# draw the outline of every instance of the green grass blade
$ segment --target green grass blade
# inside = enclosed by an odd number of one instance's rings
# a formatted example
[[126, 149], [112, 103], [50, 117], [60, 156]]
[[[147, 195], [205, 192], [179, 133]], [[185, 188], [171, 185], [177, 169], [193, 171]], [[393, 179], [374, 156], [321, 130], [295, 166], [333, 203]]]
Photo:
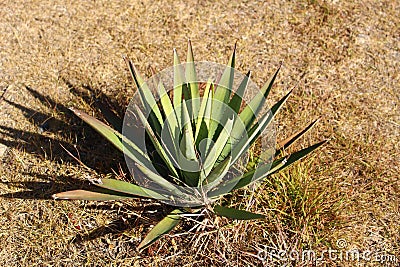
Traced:
[[142, 241], [137, 248], [140, 251], [146, 248], [152, 244], [164, 235], [168, 233], [172, 230], [181, 222], [182, 218], [180, 214], [183, 212], [178, 209], [177, 209], [173, 211], [163, 219], [155, 226], [150, 231]]
[[54, 199], [71, 200], [80, 200], [99, 201], [120, 200], [125, 199], [134, 198], [134, 196], [132, 196], [120, 194], [117, 192], [113, 192], [116, 194], [110, 193], [105, 193], [93, 191], [85, 190], [70, 190], [72, 191], [68, 191], [55, 194], [53, 196]]
[[229, 104], [230, 107], [238, 114], [239, 114], [240, 108], [242, 104], [242, 100], [244, 96], [248, 83], [250, 79], [251, 72], [249, 71], [244, 78], [233, 96], [230, 101]]
[[233, 219], [241, 220], [245, 220], [264, 219], [265, 215], [258, 214], [243, 210], [240, 210], [232, 208], [225, 207], [217, 205], [214, 208], [214, 212], [219, 215], [225, 217]]

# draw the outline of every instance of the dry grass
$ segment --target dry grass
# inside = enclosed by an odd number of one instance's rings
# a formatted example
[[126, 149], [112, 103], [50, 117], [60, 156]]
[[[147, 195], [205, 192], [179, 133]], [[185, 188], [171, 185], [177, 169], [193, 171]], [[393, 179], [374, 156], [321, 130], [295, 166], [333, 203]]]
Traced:
[[[255, 256], [258, 252], [279, 248], [287, 250], [312, 248], [318, 250], [336, 247], [336, 239], [344, 238], [349, 247], [394, 255], [400, 260], [399, 159], [400, 116], [399, 101], [400, 34], [400, 6], [398, 1], [310, 1], [251, 1], [244, 3], [233, 1], [168, 1], [161, 3], [150, 1], [85, 1], [73, 3], [62, 1], [8, 1], [0, 3], [0, 140], [1, 174], [0, 261], [1, 266], [147, 266], [268, 265]], [[135, 91], [120, 55], [128, 54], [144, 74], [151, 75], [151, 68], [160, 70], [171, 65], [173, 46], [183, 55], [187, 38], [192, 38], [196, 59], [225, 63], [234, 43], [238, 41], [238, 68], [243, 72], [253, 70], [253, 80], [261, 86], [282, 59], [285, 64], [272, 96], [277, 99], [304, 75], [293, 97], [278, 118], [278, 133], [281, 140], [319, 116], [320, 124], [297, 147], [326, 138], [332, 138], [331, 142], [315, 155], [269, 181], [254, 194], [242, 190], [226, 201], [267, 214], [269, 219], [262, 222], [234, 222], [210, 217], [203, 228], [186, 234], [166, 237], [143, 253], [137, 253], [135, 247], [151, 225], [158, 220], [167, 207], [146, 201], [107, 203], [67, 202], [50, 200], [51, 193], [86, 186], [85, 178], [119, 171], [124, 160], [99, 136], [73, 116], [65, 107], [74, 106], [94, 111], [99, 117], [99, 103], [104, 103], [120, 114]], [[73, 160], [62, 148], [60, 144], [81, 158], [93, 171], [88, 171]], [[355, 266], [356, 262], [334, 261], [325, 265]], [[360, 265], [378, 266], [376, 262], [360, 261]], [[180, 231], [184, 232], [194, 225], [189, 222]], [[285, 262], [274, 261], [279, 267]], [[303, 265], [300, 261], [291, 264]]]

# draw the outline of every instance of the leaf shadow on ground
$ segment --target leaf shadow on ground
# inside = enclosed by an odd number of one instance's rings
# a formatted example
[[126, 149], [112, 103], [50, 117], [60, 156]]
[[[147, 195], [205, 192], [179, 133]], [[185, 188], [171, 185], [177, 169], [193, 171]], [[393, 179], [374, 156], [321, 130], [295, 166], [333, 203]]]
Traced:
[[[4, 98], [3, 101], [21, 111], [25, 118], [35, 126], [38, 132], [16, 129], [0, 124], [0, 144], [32, 154], [39, 158], [61, 163], [68, 163], [82, 167], [80, 161], [93, 170], [100, 174], [108, 174], [112, 169], [127, 172], [126, 168], [119, 163], [124, 162], [123, 155], [94, 130], [79, 119], [73, 113], [65, 104], [57, 102], [52, 98], [44, 95], [30, 87], [24, 86], [28, 92], [51, 112], [51, 114], [37, 110], [31, 108]], [[9, 188], [20, 189], [19, 191], [0, 195], [4, 198], [13, 198], [39, 200], [45, 200], [52, 199], [52, 195], [59, 192], [78, 189], [92, 189], [97, 188], [83, 179], [76, 178], [66, 175], [36, 173], [30, 170], [20, 173], [22, 176], [31, 177], [33, 181], [0, 181], [4, 185]], [[78, 234], [69, 241], [73, 243], [80, 243], [93, 240], [108, 234], [117, 235], [141, 225], [148, 225], [153, 224], [168, 213], [172, 208], [166, 205], [150, 201], [151, 202], [142, 201], [138, 198], [139, 204], [129, 205], [129, 216], [121, 216], [105, 226], [101, 226], [86, 234]], [[62, 79], [74, 97], [80, 100], [95, 110], [96, 116], [106, 121], [114, 128], [121, 131], [124, 108], [115, 100], [100, 91], [84, 85], [76, 86], [67, 80]], [[113, 203], [107, 202], [103, 205], [88, 204], [84, 207], [95, 210], [104, 210], [113, 211], [115, 207]], [[13, 163], [2, 160], [7, 165]]]
[[66, 175], [57, 175], [56, 177], [53, 175], [40, 174], [31, 172], [23, 172], [22, 175], [26, 176], [30, 176], [35, 178], [35, 180], [42, 180], [40, 181], [23, 181], [19, 182], [7, 181], [1, 181], [0, 183], [9, 187], [18, 188], [24, 189], [21, 191], [2, 194], [1, 197], [8, 198], [31, 199], [40, 199], [44, 200], [48, 199], [52, 199], [52, 195], [62, 190], [85, 189], [92, 189], [93, 187], [90, 183], [81, 179], [74, 178]]
[[[17, 129], [8, 126], [0, 125], [0, 132], [3, 138], [0, 138], [0, 142], [8, 147], [13, 148], [21, 149], [28, 153], [37, 155], [44, 159], [55, 161], [79, 164], [74, 157], [79, 159], [90, 168], [102, 173], [107, 173], [113, 168], [117, 168], [119, 163], [123, 161], [123, 156], [110, 144], [94, 130], [85, 124], [71, 112], [65, 104], [59, 103], [31, 88], [26, 86], [26, 90], [34, 97], [50, 110], [52, 114], [30, 108], [6, 99], [2, 100], [10, 105], [20, 110], [28, 121], [34, 124], [36, 132]], [[100, 112], [104, 111], [113, 124], [118, 126], [121, 121], [118, 116], [111, 112], [105, 112], [110, 103], [114, 104], [107, 96], [90, 87], [86, 87], [86, 91], [79, 91], [69, 83], [67, 84], [74, 96], [81, 99], [87, 103], [97, 103], [94, 108]]]
[[[134, 205], [130, 205], [122, 211], [114, 202], [86, 203], [84, 209], [98, 211], [111, 211], [118, 214], [118, 218], [105, 225], [96, 228], [88, 233], [79, 233], [69, 240], [72, 243], [77, 244], [93, 240], [109, 234], [114, 235], [118, 235], [140, 226], [147, 226], [155, 223], [170, 212], [173, 208], [163, 204], [138, 198], [132, 200]], [[55, 177], [43, 174], [26, 172], [21, 175], [33, 176], [40, 181], [7, 182], [1, 181], [0, 184], [14, 188], [22, 188], [22, 191], [2, 194], [0, 197], [14, 199], [16, 198], [28, 200], [47, 200], [52, 199], [52, 195], [61, 191], [73, 190], [77, 188], [87, 190], [96, 191], [97, 188], [88, 182], [65, 175]]]
[[[129, 209], [123, 211], [121, 210], [118, 211], [118, 217], [106, 225], [100, 226], [88, 233], [82, 234], [78, 234], [70, 240], [71, 243], [78, 244], [89, 241], [91, 241], [109, 234], [114, 235], [118, 235], [136, 228], [142, 228], [142, 226], [148, 226], [156, 224], [161, 218], [166, 216], [173, 208], [157, 203], [153, 202], [143, 203], [145, 205], [129, 206]], [[116, 208], [113, 203], [108, 202], [100, 205], [94, 204], [86, 206], [86, 209], [89, 209], [97, 211], [108, 211]]]

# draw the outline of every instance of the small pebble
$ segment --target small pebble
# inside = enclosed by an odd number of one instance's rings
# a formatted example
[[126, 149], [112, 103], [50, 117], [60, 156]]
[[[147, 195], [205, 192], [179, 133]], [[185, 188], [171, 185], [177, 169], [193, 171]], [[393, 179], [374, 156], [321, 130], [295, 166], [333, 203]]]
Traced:
[[1, 158], [5, 155], [8, 148], [6, 145], [0, 143], [0, 158]]

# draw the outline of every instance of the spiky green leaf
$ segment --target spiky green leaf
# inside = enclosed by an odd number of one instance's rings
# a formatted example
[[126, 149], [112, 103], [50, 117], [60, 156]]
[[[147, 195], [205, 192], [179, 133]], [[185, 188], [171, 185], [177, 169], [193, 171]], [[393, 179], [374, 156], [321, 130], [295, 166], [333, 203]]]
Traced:
[[127, 64], [131, 74], [134, 80], [139, 92], [141, 102], [146, 114], [150, 115], [149, 116], [149, 122], [156, 133], [157, 131], [158, 135], [161, 131], [161, 126], [163, 123], [163, 119], [160, 111], [152, 92], [151, 91], [148, 86], [144, 81], [142, 77], [141, 77], [131, 61], [125, 56], [126, 65]]
[[226, 112], [227, 106], [229, 102], [232, 92], [233, 83], [234, 79], [235, 65], [236, 43], [233, 52], [227, 65], [225, 70], [220, 79], [213, 98], [213, 102], [212, 116], [213, 120], [210, 123], [209, 130], [209, 134], [215, 141], [219, 134], [222, 128], [219, 124], [224, 124], [227, 119]]
[[55, 194], [53, 196], [54, 199], [73, 200], [80, 200], [99, 201], [120, 200], [125, 199], [134, 198], [134, 196], [126, 195], [121, 194], [117, 192], [104, 193], [100, 192], [85, 190], [70, 190], [72, 191], [68, 191]]
[[179, 166], [183, 167], [183, 172], [182, 172], [185, 177], [185, 182], [190, 186], [197, 186], [198, 182], [198, 173], [199, 165], [196, 154], [195, 148], [195, 144], [192, 127], [191, 120], [189, 116], [188, 109], [187, 111], [186, 101], [183, 101], [181, 106], [183, 110], [182, 111], [182, 123], [183, 127], [182, 138], [180, 148], [183, 156], [180, 162], [179, 160]]
[[136, 111], [141, 121], [144, 126], [147, 133], [156, 150], [161, 157], [163, 161], [167, 167], [172, 173], [175, 177], [178, 177], [178, 174], [175, 168], [168, 155], [172, 153], [168, 153], [164, 150], [169, 149], [166, 147], [161, 145], [160, 141], [159, 140], [153, 131], [140, 109], [136, 106]]
[[222, 182], [222, 180], [229, 170], [231, 157], [228, 156], [228, 157], [215, 167], [206, 178], [204, 178], [199, 181], [199, 186], [201, 181], [202, 182], [202, 186], [207, 187], [207, 191], [211, 189], [217, 185]]
[[163, 177], [149, 169], [139, 164], [137, 164], [138, 169], [150, 180], [156, 184], [162, 189], [167, 191], [171, 194], [175, 196], [183, 197], [187, 196], [180, 190], [179, 190], [177, 186], [167, 180]]
[[311, 129], [319, 120], [319, 118], [311, 123], [306, 127], [300, 131], [296, 133], [284, 140], [278, 143], [279, 148], [277, 152], [276, 151], [276, 156], [277, 156], [283, 152], [283, 151], [289, 147], [295, 142], [299, 139]]
[[243, 79], [241, 83], [235, 93], [232, 97], [229, 103], [230, 108], [235, 111], [235, 113], [239, 114], [240, 108], [242, 104], [244, 95], [250, 79], [251, 72], [249, 71]]
[[166, 91], [164, 86], [161, 80], [160, 79], [158, 86], [159, 93], [160, 97], [160, 101], [165, 118], [168, 118], [171, 126], [173, 128], [178, 127], [178, 124], [176, 116], [175, 109], [174, 109], [170, 98], [167, 92]]
[[229, 118], [224, 126], [224, 130], [221, 132], [213, 146], [211, 148], [204, 162], [204, 171], [207, 176], [216, 164], [218, 164], [217, 161], [221, 154], [224, 148], [228, 142], [231, 142], [230, 139], [233, 124], [234, 120], [233, 118]]
[[183, 128], [181, 146], [181, 150], [186, 158], [190, 160], [196, 160], [195, 144], [193, 131], [190, 117], [187, 108], [186, 102], [184, 100], [181, 105], [182, 109], [182, 124]]
[[214, 86], [211, 80], [210, 82], [210, 79], [207, 83], [202, 100], [199, 112], [198, 119], [196, 123], [195, 137], [196, 143], [196, 147], [198, 146], [201, 141], [202, 140], [209, 137], [208, 132], [211, 116], [212, 106], [213, 90]]
[[105, 179], [100, 179], [100, 181], [94, 183], [99, 187], [127, 194], [143, 197], [163, 200], [167, 200], [167, 197], [164, 196], [152, 190], [124, 181], [114, 179], [104, 178]]
[[219, 215], [222, 216], [233, 219], [241, 220], [245, 220], [264, 219], [265, 215], [258, 214], [243, 210], [240, 210], [232, 208], [225, 207], [217, 205], [214, 208], [214, 212]]
[[269, 173], [269, 175], [271, 175], [280, 171], [286, 168], [299, 160], [303, 158], [321, 146], [327, 142], [329, 140], [325, 140], [311, 146], [296, 152], [288, 156], [278, 160], [276, 161], [281, 161], [282, 159], [286, 159], [284, 165]]
[[241, 138], [237, 144], [232, 148], [233, 159], [232, 164], [236, 162], [236, 160], [244, 154], [255, 141], [258, 136], [262, 133], [271, 121], [273, 117], [273, 113], [272, 115], [271, 112], [266, 112], [268, 113], [264, 114], [259, 123], [256, 124], [250, 129], [248, 138]]
[[182, 210], [177, 209], [173, 211], [163, 219], [155, 226], [154, 226], [142, 241], [137, 248], [138, 250], [142, 250], [146, 248], [152, 244], [164, 235], [168, 233], [172, 230], [181, 222], [182, 218], [180, 214], [182, 214]]
[[[252, 182], [257, 181], [263, 179], [284, 169], [288, 167], [297, 161], [305, 157], [319, 147], [324, 144], [327, 140], [323, 141], [289, 155], [288, 157], [284, 157], [274, 161], [271, 166], [265, 165], [260, 167], [245, 174], [239, 182], [235, 185], [233, 189], [237, 189], [246, 186]], [[270, 170], [263, 170], [263, 168], [267, 168]]]
[[95, 118], [89, 115], [84, 112], [74, 108], [70, 108], [71, 112], [72, 111], [80, 118], [105, 137], [107, 139], [115, 146], [121, 151], [125, 153], [128, 157], [135, 161], [140, 163], [148, 168], [152, 166], [150, 161], [146, 154], [141, 150], [133, 143], [125, 138], [118, 132]]
[[200, 98], [199, 89], [196, 70], [194, 60], [193, 52], [191, 44], [191, 42], [189, 39], [188, 43], [188, 47], [186, 65], [185, 73], [186, 75], [186, 80], [190, 94], [191, 103], [190, 103], [192, 119], [196, 119], [199, 111], [200, 102]]
[[[176, 49], [173, 50], [174, 62], [174, 84], [173, 99], [173, 103], [176, 110], [181, 104], [182, 100], [182, 87], [185, 82], [184, 76], [183, 69], [178, 56]], [[178, 114], [178, 121], [180, 116]]]
[[280, 69], [280, 66], [277, 70], [267, 83], [263, 86], [261, 90], [250, 102], [243, 110], [239, 115], [239, 116], [242, 121], [246, 126], [246, 128], [250, 128], [258, 114], [262, 108], [267, 98], [275, 80]]

